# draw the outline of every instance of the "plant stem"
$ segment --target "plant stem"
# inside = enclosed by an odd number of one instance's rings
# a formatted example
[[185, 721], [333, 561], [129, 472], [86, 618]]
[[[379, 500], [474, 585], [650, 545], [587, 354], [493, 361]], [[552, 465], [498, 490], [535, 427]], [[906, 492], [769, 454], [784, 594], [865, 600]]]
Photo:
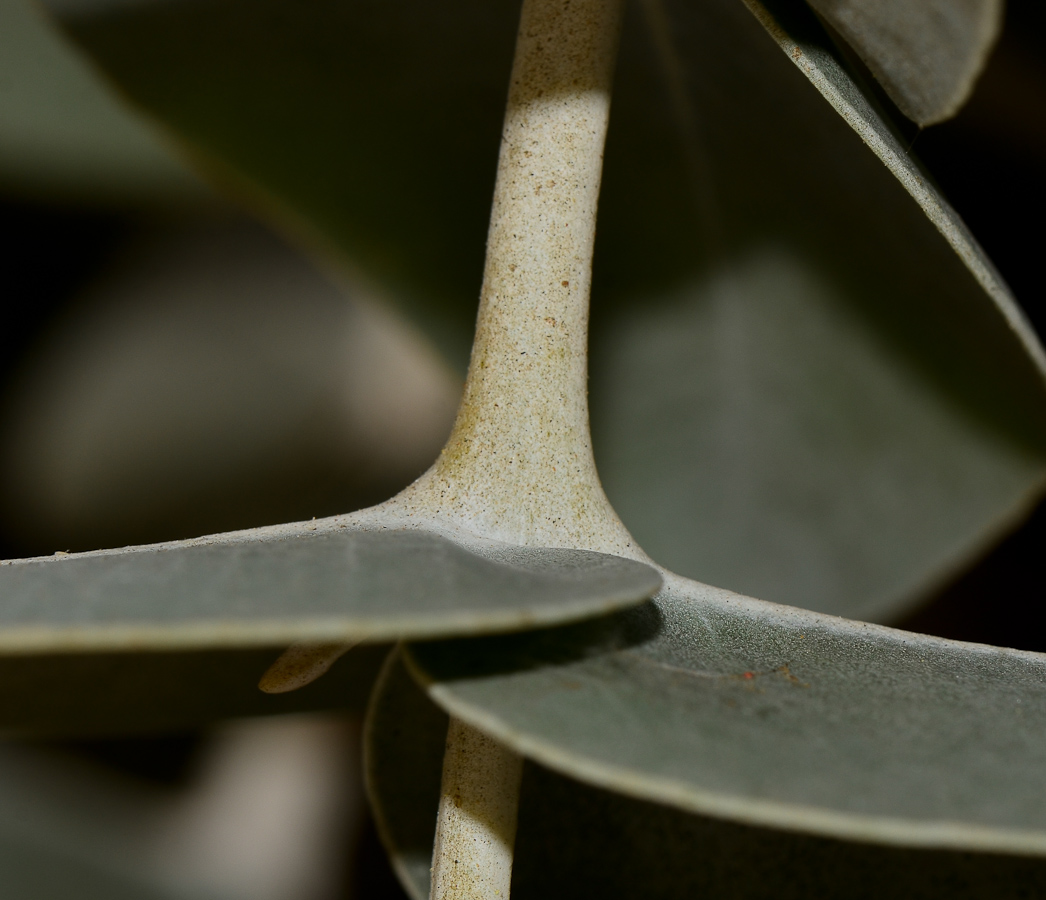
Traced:
[[[403, 500], [434, 516], [455, 519], [478, 533], [521, 544], [587, 548], [633, 556], [639, 553], [605, 497], [596, 472], [591, 445], [587, 397], [587, 351], [590, 290], [597, 204], [623, 0], [524, 0], [502, 140], [476, 334], [464, 396], [451, 436], [437, 464], [403, 496]], [[509, 897], [521, 764], [520, 758], [453, 717], [449, 727], [433, 861], [432, 900], [489, 900]]]
[[446, 742], [440, 802], [433, 856], [431, 899], [436, 900], [506, 900], [509, 896], [522, 764], [522, 759], [480, 732], [455, 719], [451, 719]]
[[453, 518], [474, 532], [516, 543], [583, 548], [634, 556], [633, 542], [607, 501], [596, 473], [590, 439], [587, 394], [587, 352], [590, 286], [596, 215], [622, 0], [526, 0], [523, 7], [501, 146], [476, 335], [465, 392], [453, 432], [437, 464], [403, 497], [437, 518]]
[[[587, 395], [589, 301], [598, 198], [623, 0], [524, 0], [499, 158], [476, 334], [465, 391], [451, 436], [435, 465], [404, 492], [381, 506], [432, 522], [454, 521], [472, 532], [516, 544], [586, 549], [646, 560], [608, 502], [599, 481], [592, 452]], [[290, 648], [262, 678], [261, 688], [272, 693], [293, 690], [322, 675], [347, 647], [309, 644]]]
[[[597, 474], [592, 452], [587, 395], [589, 302], [597, 206], [623, 0], [524, 0], [503, 130], [476, 333], [464, 395], [451, 436], [437, 463], [410, 487], [379, 508], [427, 523], [454, 523], [480, 535], [522, 545], [587, 549], [645, 559], [607, 500]], [[522, 759], [462, 721], [450, 719], [433, 859], [432, 900], [508, 900]], [[307, 645], [293, 648], [268, 671], [262, 683], [267, 690], [290, 690], [321, 674], [343, 650], [338, 646]]]

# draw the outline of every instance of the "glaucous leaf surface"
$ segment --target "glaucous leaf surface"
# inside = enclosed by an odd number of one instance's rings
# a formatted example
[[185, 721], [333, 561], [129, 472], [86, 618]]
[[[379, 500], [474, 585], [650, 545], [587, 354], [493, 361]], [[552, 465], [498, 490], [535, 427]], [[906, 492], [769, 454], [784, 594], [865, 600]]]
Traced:
[[[831, 55], [831, 41], [803, 3], [752, 8], [781, 45], [792, 40], [791, 61], [735, 0], [696, 4], [672, 1], [631, 9], [624, 33], [606, 161], [595, 271], [592, 398], [595, 451], [607, 492], [642, 547], [675, 571], [749, 594], [853, 616], [888, 620], [1011, 527], [1034, 501], [1046, 474], [1046, 422], [1040, 350], [989, 263]], [[452, 5], [218, 0], [205, 4], [165, 4], [68, 19], [72, 34], [135, 101], [289, 217], [381, 282], [460, 365], [471, 326], [518, 4], [457, 0]], [[807, 80], [826, 93], [825, 79], [850, 103], [827, 105]]]
[[330, 249], [345, 255], [391, 289], [464, 372], [474, 319], [501, 125], [519, 11], [518, 3], [465, 0], [448, 9], [416, 1], [395, 8], [375, 0], [347, 4], [333, 0], [219, 0], [206, 3], [161, 3], [93, 9], [63, 4], [71, 35], [130, 97], [215, 167], [212, 171]]
[[205, 649], [210, 647], [263, 645], [300, 640], [324, 641], [387, 640], [400, 637], [495, 631], [573, 620], [639, 602], [659, 589], [660, 575], [642, 563], [587, 551], [519, 548], [490, 541], [457, 542], [437, 533], [413, 528], [374, 513], [141, 547], [0, 562], [0, 651], [10, 654], [89, 650]]
[[921, 126], [934, 124], [954, 115], [970, 95], [1001, 28], [1003, 13], [1003, 0], [926, 0], [916, 3], [894, 0], [809, 0], [810, 4], [854, 49], [901, 111]]
[[[699, 898], [741, 900], [765, 898], [770, 884], [775, 898], [807, 900], [853, 896], [858, 884], [862, 896], [895, 896], [913, 900], [948, 897], [1023, 897], [1046, 888], [1046, 863], [1033, 858], [854, 842], [738, 824], [592, 787], [529, 762], [524, 769], [512, 885], [512, 897]], [[431, 855], [447, 716], [426, 697], [398, 662], [385, 668], [369, 711], [365, 742], [367, 785], [384, 842], [405, 889], [417, 900], [428, 898]]]
[[198, 202], [208, 200], [208, 191], [135, 113], [118, 100], [94, 70], [47, 22], [38, 5], [30, 0], [5, 0], [0, 9], [0, 113], [0, 184], [5, 190], [53, 198], [80, 198], [102, 203], [156, 201]]
[[448, 720], [448, 716], [425, 695], [404, 667], [398, 647], [387, 657], [371, 696], [364, 727], [363, 759], [365, 785], [377, 828], [394, 870], [413, 900], [425, 900], [429, 897], [430, 874]]
[[1038, 800], [1046, 779], [1046, 750], [1040, 737], [1046, 727], [1046, 656], [945, 640], [768, 604], [670, 576], [655, 601], [625, 613], [576, 626], [504, 638], [411, 645], [408, 657], [429, 684], [429, 694], [449, 712], [541, 764], [594, 785], [636, 797], [748, 823], [845, 838], [893, 844], [1046, 855], [1046, 811]]

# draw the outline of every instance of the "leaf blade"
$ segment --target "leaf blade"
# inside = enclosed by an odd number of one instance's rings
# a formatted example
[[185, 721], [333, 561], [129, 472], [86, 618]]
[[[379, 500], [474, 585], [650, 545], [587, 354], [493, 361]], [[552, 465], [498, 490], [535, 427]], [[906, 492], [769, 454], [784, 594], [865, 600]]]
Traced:
[[478, 540], [464, 544], [371, 512], [351, 523], [337, 519], [136, 548], [0, 562], [0, 652], [11, 654], [69, 651], [185, 649], [270, 645], [283, 641], [392, 640], [404, 634], [440, 634], [525, 627], [544, 621], [566, 621], [644, 599], [661, 583], [655, 570], [638, 562], [584, 551], [518, 548]]
[[692, 811], [759, 825], [876, 843], [1046, 855], [1046, 816], [1028, 799], [1046, 773], [1046, 754], [1038, 741], [1046, 679], [1046, 659], [1042, 655], [954, 642], [778, 607], [677, 579], [652, 604], [603, 622], [504, 640], [411, 645], [408, 660], [428, 682], [430, 695], [450, 712], [549, 768], [599, 787]]
[[[642, 546], [668, 567], [689, 577], [762, 598], [857, 618], [888, 621], [937, 586], [1024, 516], [1042, 490], [1043, 352], [1010, 293], [967, 230], [832, 56], [830, 41], [808, 10], [752, 22], [737, 5], [664, 3], [664, 35], [645, 49], [637, 40], [623, 45], [604, 180], [593, 314], [593, 427], [596, 458], [610, 498]], [[978, 490], [990, 483], [1001, 491], [976, 514]], [[989, 433], [1009, 435], [1025, 448], [1012, 456]], [[974, 448], [985, 438], [996, 447], [983, 457]], [[958, 478], [949, 488], [936, 481], [946, 470]], [[1024, 414], [996, 416], [1010, 402]], [[647, 175], [642, 192], [634, 188], [638, 171]], [[641, 34], [643, 22], [632, 21], [625, 32]], [[942, 514], [913, 528], [917, 516]], [[641, 236], [632, 224], [649, 223]]]
[[[523, 900], [551, 896], [577, 896], [674, 898], [685, 896], [760, 898], [770, 883], [779, 897], [830, 898], [848, 895], [858, 882], [873, 895], [888, 895], [902, 884], [905, 898], [937, 898], [944, 883], [956, 897], [1020, 897], [1046, 877], [1046, 868], [1041, 859], [841, 841], [792, 832], [741, 825], [598, 789], [528, 762], [524, 769], [513, 871], [513, 895]], [[365, 736], [368, 794], [387, 849], [403, 886], [417, 900], [428, 897], [430, 860], [447, 718], [397, 662], [390, 660], [376, 689], [368, 714]]]

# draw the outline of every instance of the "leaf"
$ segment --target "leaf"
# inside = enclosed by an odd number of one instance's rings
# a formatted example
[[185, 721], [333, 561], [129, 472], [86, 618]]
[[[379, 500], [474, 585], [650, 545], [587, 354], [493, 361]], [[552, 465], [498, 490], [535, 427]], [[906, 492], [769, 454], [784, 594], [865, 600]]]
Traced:
[[430, 873], [448, 718], [418, 687], [402, 664], [399, 651], [395, 650], [387, 658], [372, 695], [364, 728], [364, 779], [376, 826], [397, 877], [414, 900], [425, 900], [429, 897]]
[[4, 528], [24, 554], [135, 544], [335, 513], [377, 503], [415, 479], [439, 452], [450, 426], [461, 387], [423, 340], [392, 315], [374, 309], [373, 290], [355, 280], [335, 284], [300, 254], [253, 223], [235, 220], [144, 228], [123, 245], [106, 273], [69, 302], [72, 309], [49, 327], [8, 391], [0, 449]]
[[813, 7], [854, 49], [901, 111], [920, 126], [935, 124], [953, 116], [969, 97], [1001, 29], [1004, 8], [1001, 0], [935, 0], [913, 4], [898, 0], [808, 0]]
[[731, 823], [594, 789], [534, 765], [526, 769], [516, 850], [520, 861], [512, 891], [517, 898], [596, 896], [603, 898], [701, 898], [728, 900], [766, 898], [768, 885], [777, 900], [831, 900], [854, 896], [894, 896], [912, 900], [938, 900], [945, 885], [949, 898], [1023, 898], [1046, 887], [1046, 867], [1041, 860], [1000, 855], [895, 847], [834, 840]]
[[603, 332], [595, 380], [606, 389], [593, 396], [594, 446], [607, 493], [641, 546], [666, 565], [707, 582], [792, 605], [881, 622], [899, 614], [1020, 519], [1042, 488], [1042, 453], [968, 409], [948, 404], [946, 395], [847, 307], [845, 288], [824, 278], [808, 260], [769, 246], [699, 282], [648, 298], [640, 312], [625, 313]]
[[[788, 55], [778, 52], [738, 5], [667, 3], [653, 46], [625, 42], [620, 62], [601, 207], [592, 343], [594, 448], [607, 493], [640, 545], [674, 572], [764, 599], [855, 617], [889, 620], [935, 587], [1022, 517], [1043, 489], [1043, 351], [1004, 286], [971, 237], [826, 49], [830, 45], [811, 14], [791, 9], [787, 21], [761, 16]], [[808, 86], [807, 77], [836, 105], [837, 117]]]
[[135, 114], [118, 101], [98, 76], [44, 20], [34, 3], [24, 0], [5, 0], [0, 13], [0, 102], [0, 183], [6, 190], [40, 196], [88, 199], [94, 202], [140, 204], [143, 200], [188, 203], [213, 202], [205, 188]]
[[640, 601], [657, 590], [661, 580], [655, 570], [638, 562], [586, 551], [519, 548], [476, 539], [468, 543], [423, 530], [379, 510], [348, 517], [119, 550], [0, 562], [0, 654], [260, 646], [300, 640], [322, 641], [389, 640], [405, 635], [424, 636], [495, 631], [574, 620]]
[[[345, 253], [389, 289], [463, 372], [468, 355], [518, 10], [514, 5], [465, 0], [452, 12], [416, 0], [396, 8], [371, 0], [349, 5], [331, 0], [310, 0], [307, 5], [279, 0], [220, 0], [204, 4], [147, 4], [67, 17], [72, 36], [132, 99], [192, 149], [193, 157], [207, 161], [212, 175], [320, 242], [320, 246]], [[423, 154], [416, 153], [416, 140], [431, 135]]]
[[[1023, 897], [1046, 886], [1046, 867], [1041, 860], [1001, 855], [899, 847], [843, 841], [733, 823], [597, 789], [528, 762], [524, 770], [511, 895], [517, 899], [577, 896], [667, 898], [694, 897], [751, 900], [765, 897], [768, 884], [777, 898], [811, 900], [852, 896], [856, 884], [866, 896], [902, 896], [909, 900], [939, 897], [944, 884], [950, 897]], [[426, 899], [447, 716], [429, 701], [394, 657], [384, 670], [369, 710], [365, 738], [368, 792], [386, 847], [402, 884], [415, 900]]]
[[1046, 811], [1037, 800], [1046, 772], [1046, 749], [1040, 739], [1046, 720], [1046, 656], [944, 640], [768, 604], [670, 577], [655, 601], [623, 614], [580, 625], [504, 638], [411, 645], [408, 657], [444, 709], [542, 765], [601, 788], [687, 810], [756, 825], [883, 844], [1046, 855]]
[[[883, 620], [899, 615], [1016, 524], [1040, 495], [1046, 470], [1042, 351], [989, 262], [831, 55], [831, 41], [806, 7], [754, 11], [793, 58], [785, 57], [746, 10], [732, 0], [695, 4], [671, 1], [645, 22], [636, 8], [626, 22], [606, 159], [595, 271], [592, 398], [595, 452], [609, 496], [644, 550], [684, 575], [781, 602]], [[207, 4], [165, 4], [67, 20], [72, 34], [135, 100], [231, 177], [374, 277], [460, 365], [468, 345], [515, 22], [515, 6], [458, 0], [452, 5], [217, 0]]]

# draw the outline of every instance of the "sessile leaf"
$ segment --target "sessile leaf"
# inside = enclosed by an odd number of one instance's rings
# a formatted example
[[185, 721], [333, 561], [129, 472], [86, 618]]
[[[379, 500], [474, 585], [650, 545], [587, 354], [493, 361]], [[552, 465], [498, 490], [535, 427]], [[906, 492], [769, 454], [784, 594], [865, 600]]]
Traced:
[[[641, 545], [667, 567], [689, 577], [761, 598], [857, 618], [888, 622], [1021, 518], [1042, 490], [1043, 352], [1001, 279], [964, 226], [833, 55], [831, 42], [804, 5], [751, 6], [757, 22], [737, 3], [672, 3], [654, 20], [656, 41], [624, 41], [608, 142], [593, 309], [593, 429], [597, 459], [609, 496]], [[642, 35], [644, 22], [636, 20], [625, 33]]]
[[940, 639], [768, 604], [669, 576], [664, 590], [650, 604], [600, 621], [504, 638], [411, 645], [407, 658], [435, 701], [450, 713], [542, 765], [595, 786], [682, 809], [751, 824], [881, 844], [1046, 855], [1046, 815], [1035, 799], [1046, 772], [1046, 754], [1040, 738], [1046, 716], [1046, 656]]
[[[911, 900], [938, 898], [944, 884], [950, 896], [1020, 898], [1046, 884], [1046, 868], [1039, 858], [841, 840], [738, 823], [594, 787], [530, 761], [524, 767], [512, 887], [513, 897], [579, 896], [673, 898], [695, 896], [749, 900], [765, 897], [768, 884], [778, 897], [802, 900], [850, 896], [858, 883], [871, 895], [901, 894]], [[411, 897], [422, 900], [428, 896], [432, 841], [447, 717], [412, 680], [402, 663], [393, 659], [385, 666], [368, 712], [365, 747], [368, 792], [384, 843], [403, 886]]]

